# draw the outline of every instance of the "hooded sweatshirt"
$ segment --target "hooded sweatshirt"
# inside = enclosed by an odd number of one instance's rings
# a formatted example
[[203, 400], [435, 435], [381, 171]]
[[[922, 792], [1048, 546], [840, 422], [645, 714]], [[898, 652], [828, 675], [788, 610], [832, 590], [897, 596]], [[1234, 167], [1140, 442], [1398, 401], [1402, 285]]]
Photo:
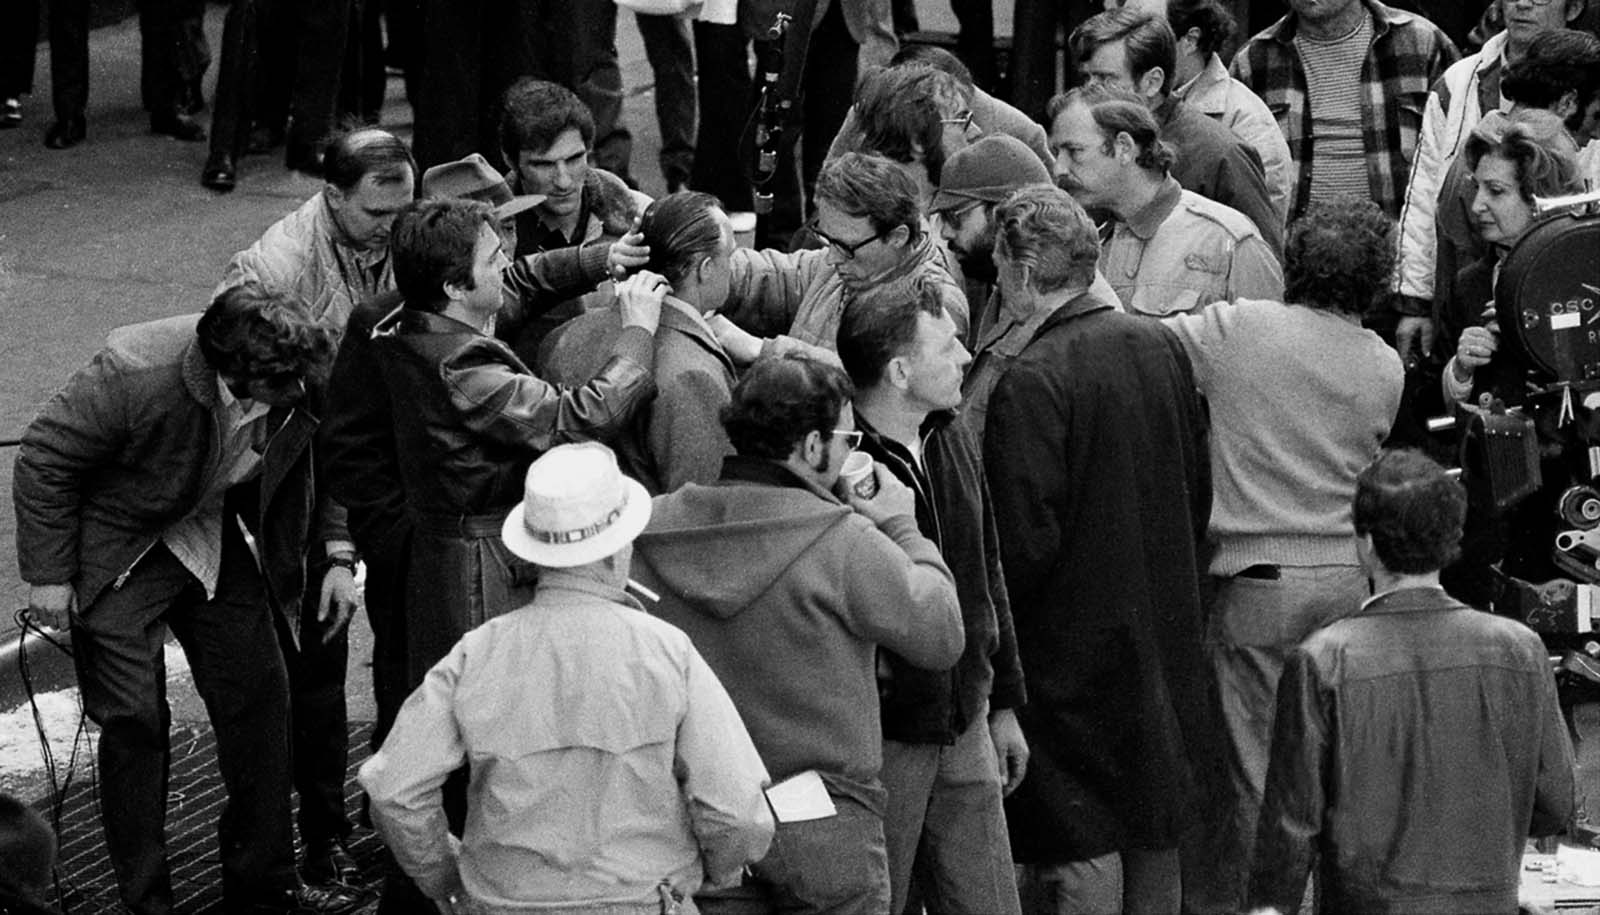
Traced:
[[775, 461], [735, 456], [726, 460], [720, 480], [711, 487], [692, 483], [655, 499], [650, 525], [634, 544], [634, 577], [662, 596], [651, 612], [684, 630], [729, 692], [775, 782], [808, 769], [816, 769], [831, 789], [881, 811], [881, 731], [874, 648], [881, 644], [922, 669], [947, 670], [960, 656], [965, 641], [953, 580], [935, 545], [920, 534], [912, 516], [894, 516], [877, 525]]

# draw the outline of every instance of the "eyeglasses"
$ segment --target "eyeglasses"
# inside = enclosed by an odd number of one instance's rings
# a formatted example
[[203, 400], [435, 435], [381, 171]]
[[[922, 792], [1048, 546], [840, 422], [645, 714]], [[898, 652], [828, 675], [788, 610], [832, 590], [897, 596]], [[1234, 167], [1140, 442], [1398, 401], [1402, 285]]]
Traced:
[[865, 239], [854, 243], [848, 243], [831, 237], [824, 233], [813, 222], [809, 227], [815, 236], [829, 246], [840, 253], [844, 259], [849, 260], [854, 259], [858, 251], [873, 242], [882, 239], [893, 230], [880, 231]]
[[1530, 6], [1539, 7], [1549, 6], [1552, 0], [1508, 0], [1507, 5], [1511, 5], [1517, 2], [1523, 2]]
[[856, 429], [849, 430], [833, 429], [832, 435], [838, 437], [842, 437], [848, 446], [852, 451], [857, 449], [860, 445], [863, 439], [864, 434], [862, 430]]
[[974, 112], [970, 109], [966, 109], [950, 117], [942, 117], [940, 121], [942, 125], [958, 126], [961, 131], [965, 132], [970, 128], [974, 121]]

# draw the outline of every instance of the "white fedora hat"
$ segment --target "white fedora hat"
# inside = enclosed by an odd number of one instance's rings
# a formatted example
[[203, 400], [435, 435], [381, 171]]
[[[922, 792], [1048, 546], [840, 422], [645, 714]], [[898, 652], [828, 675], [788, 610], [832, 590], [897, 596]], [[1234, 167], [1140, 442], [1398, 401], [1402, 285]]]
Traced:
[[502, 539], [513, 553], [537, 565], [557, 568], [578, 566], [609, 557], [627, 545], [644, 529], [651, 515], [651, 498], [642, 485], [620, 473], [613, 451], [601, 443], [559, 445], [538, 458], [527, 470], [523, 501], [509, 513], [502, 527]]

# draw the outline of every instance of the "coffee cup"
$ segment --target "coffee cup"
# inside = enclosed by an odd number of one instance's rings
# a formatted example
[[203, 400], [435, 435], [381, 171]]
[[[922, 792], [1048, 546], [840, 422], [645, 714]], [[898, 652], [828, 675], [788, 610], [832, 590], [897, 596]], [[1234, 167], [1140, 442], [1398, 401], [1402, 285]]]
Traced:
[[846, 458], [841, 471], [841, 478], [845, 481], [845, 485], [860, 498], [871, 499], [877, 494], [879, 488], [874, 472], [874, 460], [862, 451], [854, 451]]

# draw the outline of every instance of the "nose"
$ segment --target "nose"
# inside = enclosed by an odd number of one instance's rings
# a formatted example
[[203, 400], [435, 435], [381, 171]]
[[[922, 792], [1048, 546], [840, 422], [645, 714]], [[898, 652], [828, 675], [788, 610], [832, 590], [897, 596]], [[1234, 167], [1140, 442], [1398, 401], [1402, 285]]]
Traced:
[[1054, 168], [1054, 176], [1059, 184], [1069, 176], [1069, 168], [1066, 150], [1060, 150], [1055, 153]]
[[940, 237], [947, 243], [953, 242], [957, 236], [957, 229], [953, 214], [948, 212], [940, 214], [939, 227]]
[[1481, 187], [1475, 191], [1472, 199], [1471, 208], [1471, 212], [1475, 215], [1480, 215], [1487, 214], [1488, 210], [1488, 206], [1487, 199]]
[[573, 186], [573, 179], [572, 172], [568, 165], [564, 163], [559, 163], [555, 166], [554, 179], [553, 183], [557, 189], [563, 192], [570, 190]]
[[958, 344], [959, 354], [957, 358], [957, 363], [960, 368], [964, 369], [973, 362], [973, 357], [970, 351], [963, 345]]

